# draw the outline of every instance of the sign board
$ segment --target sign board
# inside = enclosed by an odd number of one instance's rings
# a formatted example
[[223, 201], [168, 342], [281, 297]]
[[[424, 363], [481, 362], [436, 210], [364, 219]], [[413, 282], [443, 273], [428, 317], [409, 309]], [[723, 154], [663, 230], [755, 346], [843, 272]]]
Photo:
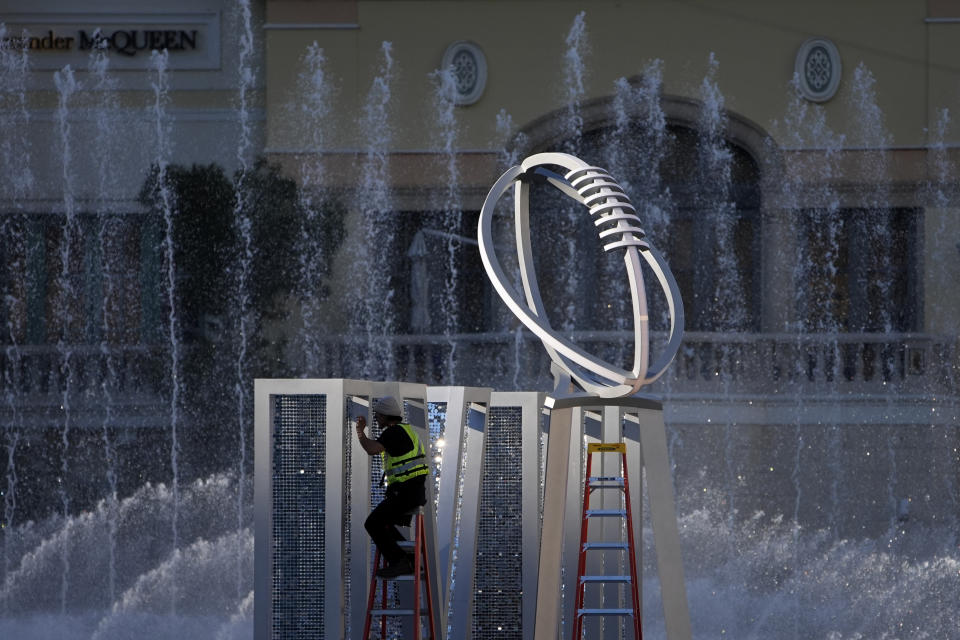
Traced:
[[27, 49], [32, 70], [58, 70], [68, 65], [77, 70], [88, 69], [91, 53], [99, 49], [106, 51], [110, 59], [110, 68], [116, 70], [149, 70], [151, 51], [166, 49], [169, 53], [168, 68], [186, 70], [214, 70], [220, 68], [220, 16], [218, 12], [151, 14], [66, 13], [8, 14], [4, 20], [5, 32], [0, 33], [0, 47], [17, 50]]

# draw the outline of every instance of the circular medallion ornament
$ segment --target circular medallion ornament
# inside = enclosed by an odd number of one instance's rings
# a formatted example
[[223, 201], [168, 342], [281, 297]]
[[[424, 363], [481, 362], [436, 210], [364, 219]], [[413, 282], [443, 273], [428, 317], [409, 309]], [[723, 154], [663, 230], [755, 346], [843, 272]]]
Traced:
[[448, 46], [443, 56], [442, 69], [451, 68], [455, 79], [456, 91], [455, 104], [463, 106], [473, 104], [479, 100], [484, 91], [487, 77], [487, 67], [485, 55], [478, 45], [467, 41], [458, 41]]
[[839, 86], [842, 69], [839, 53], [835, 45], [829, 40], [822, 38], [812, 38], [803, 43], [797, 53], [794, 72], [798, 79], [798, 87], [801, 93], [806, 99], [816, 102], [826, 102], [834, 96]]
[[[645, 236], [635, 209], [624, 191], [608, 172], [565, 153], [540, 153], [527, 158], [519, 165], [508, 169], [492, 187], [482, 207], [478, 227], [478, 242], [482, 261], [489, 279], [500, 297], [523, 324], [540, 339], [551, 360], [587, 393], [603, 398], [616, 398], [633, 394], [662, 375], [677, 353], [683, 334], [683, 307], [678, 288], [667, 264]], [[622, 253], [633, 315], [634, 337], [633, 362], [630, 370], [611, 364], [587, 352], [552, 328], [539, 291], [533, 265], [529, 218], [530, 186], [532, 182], [548, 183], [583, 206], [597, 229], [604, 251]], [[494, 211], [498, 201], [510, 189], [514, 190], [515, 229], [523, 292], [515, 288], [501, 266], [493, 242]], [[652, 271], [664, 293], [670, 318], [669, 336], [658, 357], [651, 362], [649, 344], [649, 321], [642, 262]], [[576, 263], [567, 267], [576, 270]]]

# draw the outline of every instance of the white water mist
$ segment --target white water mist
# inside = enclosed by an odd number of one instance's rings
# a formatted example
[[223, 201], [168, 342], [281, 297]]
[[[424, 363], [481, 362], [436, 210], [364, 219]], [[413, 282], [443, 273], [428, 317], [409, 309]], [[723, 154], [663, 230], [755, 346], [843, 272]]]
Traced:
[[[256, 311], [251, 304], [250, 282], [254, 253], [251, 215], [246, 190], [246, 182], [250, 172], [249, 159], [251, 152], [251, 133], [249, 95], [254, 86], [254, 70], [251, 58], [253, 54], [253, 33], [250, 0], [239, 0], [237, 7], [239, 23], [239, 45], [237, 69], [237, 111], [239, 123], [239, 132], [236, 151], [237, 170], [234, 185], [234, 205], [233, 220], [240, 242], [234, 297], [238, 329], [234, 392], [237, 406], [238, 462], [238, 476], [242, 477], [247, 471], [247, 430], [252, 418], [251, 385], [248, 355], [251, 334], [256, 326]], [[238, 482], [237, 508], [237, 530], [244, 528], [244, 483]], [[242, 565], [238, 559], [236, 577], [236, 587], [238, 595], [244, 592]]]
[[[68, 518], [70, 514], [70, 497], [68, 488], [70, 443], [74, 378], [73, 352], [71, 338], [75, 322], [74, 313], [78, 303], [76, 289], [71, 272], [75, 257], [72, 250], [80, 234], [75, 188], [74, 164], [71, 150], [72, 136], [70, 114], [70, 99], [79, 88], [72, 69], [69, 65], [53, 75], [58, 97], [56, 115], [61, 171], [64, 216], [59, 251], [60, 262], [59, 287], [60, 294], [57, 306], [58, 335], [57, 350], [61, 358], [60, 371], [62, 378], [60, 410], [63, 416], [61, 431], [61, 463], [58, 484], [63, 515]], [[60, 589], [61, 601], [61, 613], [65, 613], [70, 579], [70, 558], [65, 545], [61, 557], [63, 570]]]
[[365, 335], [365, 343], [361, 345], [362, 375], [370, 379], [380, 379], [394, 370], [394, 360], [392, 338], [396, 325], [396, 313], [393, 307], [394, 291], [390, 284], [391, 266], [378, 258], [383, 246], [391, 240], [390, 217], [395, 214], [390, 187], [390, 167], [388, 151], [392, 144], [393, 128], [390, 117], [391, 99], [396, 72], [391, 43], [384, 41], [381, 46], [381, 62], [362, 107], [358, 128], [364, 136], [365, 151], [361, 164], [359, 187], [356, 198], [356, 206], [360, 216], [360, 247], [354, 259], [356, 263], [355, 272], [362, 275], [362, 302], [356, 313], [360, 314], [359, 323]]
[[[179, 436], [178, 431], [181, 388], [180, 374], [181, 370], [180, 341], [180, 324], [176, 301], [176, 271], [174, 237], [174, 198], [167, 172], [171, 154], [170, 124], [167, 112], [169, 100], [168, 51], [151, 53], [151, 65], [155, 73], [152, 89], [154, 94], [153, 113], [156, 155], [156, 204], [162, 215], [164, 233], [163, 246], [165, 272], [165, 287], [168, 309], [166, 329], [170, 353], [169, 369], [171, 382], [170, 401], [170, 463], [172, 478], [173, 509], [171, 515], [172, 550], [178, 549], [180, 541], [179, 504]], [[176, 612], [177, 594], [177, 581], [171, 581], [170, 607], [172, 612]]]
[[322, 317], [317, 307], [324, 276], [323, 267], [325, 261], [324, 250], [317, 231], [324, 223], [323, 216], [326, 200], [322, 191], [324, 183], [325, 167], [322, 155], [330, 135], [328, 131], [334, 90], [327, 68], [327, 61], [323, 50], [315, 40], [306, 50], [301, 59], [295, 98], [291, 110], [291, 116], [306, 132], [306, 157], [300, 166], [300, 203], [303, 214], [300, 225], [298, 249], [299, 267], [299, 295], [302, 302], [303, 327], [301, 332], [304, 371], [311, 372], [320, 371], [321, 344], [318, 338], [323, 330]]
[[435, 129], [439, 154], [442, 159], [443, 187], [437, 208], [440, 213], [441, 232], [446, 256], [444, 288], [440, 296], [440, 314], [444, 319], [443, 332], [449, 347], [444, 375], [445, 384], [453, 384], [456, 376], [457, 358], [457, 348], [456, 335], [460, 329], [458, 284], [460, 252], [464, 249], [461, 238], [462, 206], [459, 200], [459, 173], [457, 169], [457, 143], [459, 128], [456, 113], [456, 78], [452, 69], [435, 70], [430, 76], [433, 84], [432, 107], [431, 111]]
[[[92, 154], [97, 171], [97, 193], [95, 199], [100, 210], [98, 215], [97, 245], [99, 257], [99, 272], [103, 276], [100, 326], [101, 338], [99, 348], [106, 370], [99, 388], [103, 397], [103, 414], [101, 429], [108, 494], [107, 498], [110, 515], [107, 519], [109, 560], [107, 579], [107, 602], [113, 602], [116, 593], [117, 518], [116, 513], [118, 501], [118, 458], [116, 446], [111, 430], [115, 428], [115, 403], [119, 385], [116, 359], [110, 343], [111, 325], [119, 310], [119, 298], [121, 286], [114, 277], [118, 271], [116, 251], [112, 251], [111, 238], [114, 226], [113, 217], [106, 204], [117, 180], [115, 163], [109, 161], [117, 139], [115, 132], [118, 119], [117, 81], [109, 72], [109, 57], [103, 48], [94, 46], [88, 58], [88, 66], [91, 71], [94, 95], [99, 96], [99, 103], [95, 105], [95, 140], [93, 148], [100, 152]], [[98, 41], [99, 32], [93, 38]]]

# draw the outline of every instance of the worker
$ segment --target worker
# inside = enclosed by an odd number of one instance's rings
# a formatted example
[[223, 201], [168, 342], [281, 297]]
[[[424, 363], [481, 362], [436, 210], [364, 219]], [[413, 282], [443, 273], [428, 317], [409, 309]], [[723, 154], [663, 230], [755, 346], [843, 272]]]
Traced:
[[386, 396], [374, 402], [372, 408], [376, 422], [381, 427], [381, 434], [374, 440], [365, 435], [366, 420], [364, 416], [358, 417], [356, 425], [357, 436], [361, 447], [370, 455], [381, 454], [387, 486], [384, 499], [374, 508], [365, 522], [365, 527], [387, 564], [376, 572], [379, 577], [390, 578], [413, 573], [413, 564], [409, 556], [397, 543], [406, 540], [396, 526], [408, 527], [416, 509], [426, 504], [426, 481], [429, 474], [424, 446], [411, 425], [402, 422], [402, 410], [396, 398]]

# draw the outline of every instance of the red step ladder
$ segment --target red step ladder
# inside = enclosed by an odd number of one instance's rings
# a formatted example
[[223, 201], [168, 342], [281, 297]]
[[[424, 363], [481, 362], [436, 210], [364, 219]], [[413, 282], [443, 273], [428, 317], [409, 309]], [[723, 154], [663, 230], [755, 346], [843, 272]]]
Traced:
[[[436, 640], [431, 582], [422, 508], [416, 511], [414, 519], [414, 532], [413, 541], [399, 543], [401, 547], [413, 548], [414, 573], [391, 578], [377, 577], [377, 571], [386, 563], [378, 548], [375, 554], [363, 635], [363, 640], [369, 640], [373, 617], [380, 617], [380, 640], [386, 640], [388, 617], [413, 616], [414, 640], [422, 640], [422, 616], [428, 616], [429, 640]], [[412, 582], [414, 588], [413, 609], [389, 608], [387, 600], [387, 587], [389, 581], [404, 582]], [[425, 595], [421, 595], [421, 584], [425, 586]], [[380, 594], [379, 604], [375, 602], [378, 590]], [[425, 596], [426, 602], [426, 608], [421, 608]], [[376, 588], [379, 580], [380, 588]]]
[[[639, 596], [639, 586], [635, 555], [635, 547], [631, 513], [631, 505], [627, 472], [626, 445], [622, 443], [589, 443], [587, 449], [586, 477], [583, 498], [583, 505], [575, 605], [575, 618], [573, 626], [573, 640], [582, 640], [585, 616], [632, 616], [635, 640], [642, 640], [641, 621], [641, 606]], [[585, 587], [590, 583], [600, 584], [609, 583], [619, 583], [628, 586], [632, 604], [631, 608], [584, 608]], [[619, 550], [628, 552], [630, 575], [585, 575], [587, 555], [588, 551], [600, 551]], [[627, 540], [616, 542], [588, 542], [588, 521], [600, 517], [625, 518]], [[622, 476], [591, 476], [592, 456], [596, 453], [620, 453]], [[593, 490], [614, 489], [623, 493], [624, 509], [590, 509], [590, 497]]]

